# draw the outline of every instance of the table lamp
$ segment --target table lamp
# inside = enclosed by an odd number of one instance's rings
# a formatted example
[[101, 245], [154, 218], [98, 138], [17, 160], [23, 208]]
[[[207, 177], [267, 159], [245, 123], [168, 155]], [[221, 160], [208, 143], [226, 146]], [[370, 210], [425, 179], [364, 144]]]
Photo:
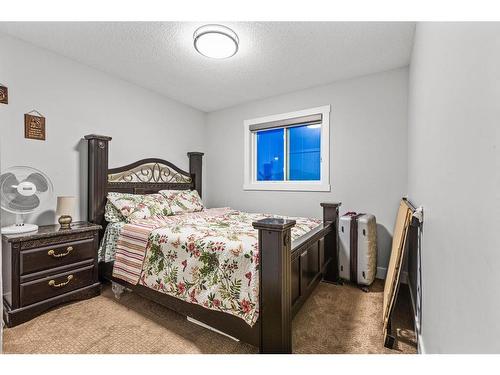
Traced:
[[61, 229], [71, 229], [72, 216], [74, 212], [75, 205], [76, 199], [74, 196], [58, 196], [57, 199], [57, 205], [56, 214], [60, 216], [58, 220]]

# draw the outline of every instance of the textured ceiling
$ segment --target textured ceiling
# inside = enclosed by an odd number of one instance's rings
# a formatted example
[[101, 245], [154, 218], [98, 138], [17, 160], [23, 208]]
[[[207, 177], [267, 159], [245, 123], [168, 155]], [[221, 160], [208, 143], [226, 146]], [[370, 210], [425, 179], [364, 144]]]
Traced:
[[249, 101], [328, 83], [333, 81], [405, 66], [409, 63], [415, 23], [367, 22], [222, 22], [238, 33], [241, 48], [234, 57], [224, 60], [209, 59], [198, 54], [193, 47], [192, 35], [195, 29], [204, 23], [172, 22], [37, 23], [22, 22], [18, 23], [0, 23], [0, 30], [9, 34], [172, 98], [204, 111], [209, 112]]

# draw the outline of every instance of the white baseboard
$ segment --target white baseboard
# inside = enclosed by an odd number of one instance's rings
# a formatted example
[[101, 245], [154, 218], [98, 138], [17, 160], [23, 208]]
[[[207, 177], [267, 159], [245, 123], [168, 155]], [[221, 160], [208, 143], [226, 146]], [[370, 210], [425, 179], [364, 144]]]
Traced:
[[425, 348], [423, 339], [421, 335], [418, 335], [417, 340], [417, 344], [418, 354], [427, 354]]
[[[386, 277], [387, 272], [387, 268], [385, 267], [377, 267], [376, 278], [384, 280]], [[407, 271], [402, 271], [401, 276], [401, 282], [405, 284], [408, 284], [408, 275]]]

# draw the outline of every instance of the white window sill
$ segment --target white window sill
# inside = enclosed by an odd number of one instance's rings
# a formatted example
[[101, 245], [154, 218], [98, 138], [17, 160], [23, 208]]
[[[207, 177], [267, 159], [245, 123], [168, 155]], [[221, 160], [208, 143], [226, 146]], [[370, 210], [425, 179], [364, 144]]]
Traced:
[[331, 190], [330, 185], [331, 184], [308, 182], [255, 182], [242, 185], [244, 190], [267, 191], [301, 191], [324, 192], [328, 192]]

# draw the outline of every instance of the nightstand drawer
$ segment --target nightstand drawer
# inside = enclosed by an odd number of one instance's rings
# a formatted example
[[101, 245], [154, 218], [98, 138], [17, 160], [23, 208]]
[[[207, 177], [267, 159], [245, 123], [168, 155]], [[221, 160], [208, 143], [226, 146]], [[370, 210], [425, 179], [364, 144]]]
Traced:
[[47, 246], [39, 248], [21, 251], [20, 258], [20, 272], [22, 276], [30, 273], [52, 268], [66, 265], [84, 260], [93, 258], [95, 255], [95, 250], [93, 244], [93, 239], [87, 239], [85, 240], [64, 243], [51, 246]]
[[92, 284], [93, 282], [94, 264], [88, 266], [45, 277], [43, 278], [20, 284], [20, 302], [22, 307], [66, 293]]

